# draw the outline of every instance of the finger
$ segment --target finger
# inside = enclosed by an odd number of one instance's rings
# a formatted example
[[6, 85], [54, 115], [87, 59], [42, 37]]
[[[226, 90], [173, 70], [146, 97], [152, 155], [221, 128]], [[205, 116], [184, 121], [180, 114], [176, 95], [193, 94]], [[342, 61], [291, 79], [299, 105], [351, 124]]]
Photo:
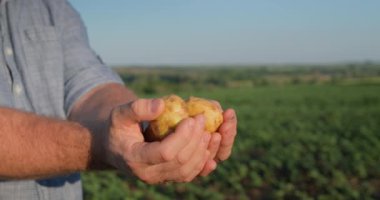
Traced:
[[[169, 135], [165, 139], [160, 142], [140, 143], [134, 144], [132, 151], [134, 152], [134, 162], [141, 162], [151, 164], [158, 164], [164, 162], [172, 161], [173, 159], [177, 157], [178, 153], [188, 145], [189, 141], [191, 142], [194, 138], [196, 139], [197, 134], [192, 134], [192, 131], [196, 128], [195, 122], [193, 118], [189, 118], [181, 122], [178, 126], [175, 132]], [[202, 136], [199, 134], [199, 139]]]
[[232, 153], [232, 145], [230, 146], [221, 147], [217, 154], [216, 158], [214, 158], [218, 161], [223, 161], [228, 159]]
[[[129, 163], [135, 162], [144, 163], [149, 163], [158, 162], [159, 156], [154, 150], [158, 148], [156, 144], [149, 145], [147, 149], [143, 141], [144, 139], [141, 131], [139, 122], [143, 120], [151, 120], [155, 118], [162, 112], [164, 108], [164, 104], [162, 100], [158, 99], [139, 99], [124, 105], [118, 106], [112, 111], [109, 122], [109, 131], [113, 138], [111, 147], [121, 150], [119, 152], [123, 159]], [[114, 151], [111, 148], [110, 151]], [[119, 132], [121, 134], [116, 134]]]
[[210, 155], [209, 159], [202, 170], [200, 174], [200, 176], [206, 176], [216, 169], [217, 164], [215, 160], [213, 159], [215, 158], [220, 146], [221, 139], [221, 135], [218, 133], [213, 133], [209, 145], [208, 150], [210, 151]]
[[208, 161], [208, 159], [210, 152], [207, 150], [201, 163], [200, 162], [196, 168], [195, 166], [196, 171], [195, 169], [190, 176], [186, 179], [185, 178], [185, 182], [189, 182], [191, 181], [199, 175], [200, 175], [200, 174], [204, 168]]
[[188, 142], [187, 140], [188, 143], [179, 153], [177, 157], [178, 161], [182, 164], [186, 163], [196, 150], [199, 145], [201, 141], [204, 136], [204, 127], [205, 119], [203, 115], [199, 115], [194, 118], [195, 122], [194, 129], [192, 132], [191, 138]]
[[[197, 150], [192, 156], [185, 164], [181, 164], [176, 160], [171, 161], [170, 164], [166, 165], [167, 168], [163, 170], [163, 172], [165, 179], [179, 182], [183, 182], [188, 181], [189, 177], [193, 174], [194, 170], [196, 172], [195, 177], [203, 168], [203, 167], [209, 156], [209, 152], [207, 149], [207, 145], [210, 139], [210, 138], [209, 134], [205, 134], [202, 139], [202, 142], [198, 145]], [[199, 169], [194, 169], [198, 167]]]
[[232, 147], [237, 133], [237, 118], [235, 113], [233, 109], [228, 109], [223, 115], [225, 116], [223, 116], [225, 120], [221, 126], [219, 130], [221, 134], [222, 138], [220, 145], [220, 147], [216, 157], [220, 160], [226, 160], [230, 155], [232, 151]]
[[200, 176], [208, 176], [211, 172], [215, 170], [217, 166], [217, 164], [215, 160], [208, 160], [205, 165], [200, 174]]
[[234, 110], [232, 109], [227, 109], [223, 114], [224, 121], [219, 130], [221, 134], [222, 138], [221, 142], [221, 146], [229, 145], [233, 144], [233, 142], [237, 132], [237, 118]]
[[[134, 144], [134, 148], [132, 149], [134, 153], [134, 162], [141, 162], [151, 164], [156, 164], [170, 161], [177, 158], [181, 164], [185, 163], [194, 151], [202, 137], [203, 130], [204, 124], [204, 117], [200, 116], [195, 119], [188, 119], [180, 123], [175, 133], [172, 134], [160, 142], [155, 142]], [[184, 150], [189, 153], [179, 157], [179, 152], [183, 152]]]
[[163, 161], [169, 161], [173, 160], [182, 149], [186, 147], [189, 141], [191, 141], [193, 135], [192, 134], [192, 130], [193, 132], [195, 126], [195, 122], [193, 118], [188, 118], [180, 122], [175, 131], [175, 132], [169, 135], [163, 140], [162, 140], [160, 144], [160, 148], [155, 152], [159, 154]]
[[185, 182], [189, 182], [193, 180], [196, 176], [200, 174], [206, 163], [209, 159], [210, 155], [210, 153], [207, 149], [208, 144], [211, 137], [208, 133], [204, 140], [203, 139], [203, 144], [200, 145], [198, 152], [195, 153], [190, 161], [184, 165], [182, 169], [183, 175], [189, 174], [186, 177]]
[[152, 120], [156, 118], [163, 112], [164, 108], [164, 104], [163, 100], [159, 99], [139, 99], [129, 103], [119, 106], [113, 113], [113, 119], [124, 124], [125, 126], [129, 125], [134, 124], [141, 121], [147, 121]]
[[[146, 174], [150, 176], [146, 178], [145, 182], [150, 183], [159, 183], [165, 181], [169, 181], [188, 182], [192, 180], [199, 174], [205, 176], [215, 170], [217, 163], [213, 160], [209, 160], [210, 156], [210, 151], [207, 150], [208, 145], [211, 143], [211, 135], [208, 133], [204, 133], [202, 139], [198, 144], [197, 151], [193, 153], [192, 157], [188, 161], [185, 165], [181, 164], [178, 160], [172, 160], [172, 161], [150, 166], [148, 170], [146, 170]], [[151, 143], [148, 144], [151, 145]]]
[[220, 143], [220, 146], [227, 146], [232, 145], [236, 136], [236, 129], [234, 125], [230, 124], [226, 124], [219, 130], [221, 135], [222, 139]]
[[[154, 179], [162, 179], [160, 180], [155, 180], [159, 182], [163, 180], [168, 181], [184, 182], [188, 182], [194, 179], [202, 170], [208, 161], [211, 153], [207, 150], [207, 146], [210, 141], [211, 136], [209, 134], [205, 134], [202, 138], [202, 140], [198, 146], [196, 151], [188, 161], [185, 165], [178, 162], [178, 160], [173, 160], [169, 162], [159, 164], [154, 166], [155, 172], [151, 171], [153, 180]], [[153, 174], [158, 171], [161, 175]], [[214, 169], [210, 170], [211, 171]]]
[[210, 142], [208, 148], [208, 149], [210, 152], [210, 158], [208, 159], [212, 160], [214, 159], [219, 149], [221, 140], [221, 135], [218, 133], [212, 133], [211, 136]]

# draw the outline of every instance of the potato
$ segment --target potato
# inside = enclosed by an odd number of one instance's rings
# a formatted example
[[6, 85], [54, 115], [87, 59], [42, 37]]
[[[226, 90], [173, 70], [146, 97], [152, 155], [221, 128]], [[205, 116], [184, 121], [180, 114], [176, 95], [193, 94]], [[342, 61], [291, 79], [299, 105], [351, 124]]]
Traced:
[[223, 121], [222, 111], [219, 107], [208, 100], [200, 98], [194, 97], [190, 97], [186, 104], [187, 106], [187, 111], [190, 117], [193, 117], [199, 114], [203, 114], [204, 115], [206, 119], [205, 124], [205, 130], [211, 133], [216, 131], [219, 127]]
[[181, 97], [174, 95], [163, 97], [163, 99], [165, 104], [165, 108], [162, 114], [156, 119], [151, 122], [145, 135], [147, 140], [150, 141], [162, 140], [166, 135], [173, 131], [178, 123], [184, 119], [189, 117], [186, 108], [186, 103]]
[[193, 117], [199, 114], [203, 114], [205, 117], [205, 130], [212, 133], [216, 131], [219, 127], [223, 121], [222, 110], [216, 105], [209, 101], [205, 99], [194, 97], [190, 97], [186, 103], [181, 97], [174, 95], [169, 96], [163, 97], [165, 104], [165, 108], [162, 114], [156, 119], [150, 122], [150, 125], [145, 133], [145, 137], [147, 141], [154, 141], [161, 140], [170, 133], [174, 131], [178, 123], [185, 119], [189, 117]]

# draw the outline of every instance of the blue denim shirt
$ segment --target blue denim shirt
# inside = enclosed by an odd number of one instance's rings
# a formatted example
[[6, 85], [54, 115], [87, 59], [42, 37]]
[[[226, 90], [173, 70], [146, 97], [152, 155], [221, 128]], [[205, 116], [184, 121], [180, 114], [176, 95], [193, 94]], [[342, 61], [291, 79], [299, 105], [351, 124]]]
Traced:
[[[32, 112], [38, 114], [57, 118], [66, 119], [76, 101], [87, 92], [98, 85], [110, 82], [117, 82], [122, 83], [118, 76], [102, 63], [98, 56], [90, 49], [85, 28], [78, 14], [66, 0], [3, 0], [0, 5], [0, 29], [1, 33], [0, 44], [0, 105]], [[70, 175], [40, 180], [30, 180], [14, 181], [4, 180], [0, 181], [0, 199], [23, 200], [78, 199], [82, 199], [82, 192], [79, 172]]]

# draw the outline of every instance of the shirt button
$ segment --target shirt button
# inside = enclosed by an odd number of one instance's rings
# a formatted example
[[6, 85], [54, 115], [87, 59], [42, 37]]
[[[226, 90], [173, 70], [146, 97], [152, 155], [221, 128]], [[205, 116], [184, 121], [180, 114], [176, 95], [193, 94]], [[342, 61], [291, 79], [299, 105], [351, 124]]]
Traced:
[[15, 94], [18, 95], [20, 95], [22, 91], [22, 89], [20, 85], [19, 84], [15, 84], [13, 89]]
[[6, 47], [5, 50], [5, 55], [8, 56], [12, 56], [13, 55], [13, 51], [10, 47]]

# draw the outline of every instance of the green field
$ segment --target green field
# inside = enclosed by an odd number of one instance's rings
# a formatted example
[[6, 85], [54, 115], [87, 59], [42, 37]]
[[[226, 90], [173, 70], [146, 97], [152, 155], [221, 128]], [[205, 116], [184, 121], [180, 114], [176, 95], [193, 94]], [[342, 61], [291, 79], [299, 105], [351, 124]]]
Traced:
[[156, 97], [167, 94], [176, 93], [184, 97], [192, 95], [219, 100], [225, 108], [231, 107], [236, 109], [239, 123], [236, 143], [231, 159], [220, 164], [215, 172], [206, 178], [199, 178], [192, 183], [158, 185], [154, 186], [147, 185], [133, 177], [113, 172], [92, 172], [83, 174], [85, 199], [103, 200], [122, 199], [380, 199], [380, 66], [373, 64], [364, 65], [332, 66], [268, 67], [212, 68], [124, 68], [118, 70], [128, 86], [132, 88], [142, 97]]

